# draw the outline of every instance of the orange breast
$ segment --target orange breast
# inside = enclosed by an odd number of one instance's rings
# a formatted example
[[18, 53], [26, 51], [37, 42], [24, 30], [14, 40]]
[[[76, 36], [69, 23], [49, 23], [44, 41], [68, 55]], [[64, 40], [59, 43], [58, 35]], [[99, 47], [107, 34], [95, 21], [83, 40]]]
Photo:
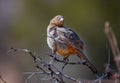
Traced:
[[71, 55], [75, 55], [76, 53], [75, 54], [75, 49], [70, 45], [67, 47], [69, 48], [63, 49], [59, 47], [57, 47], [57, 53], [62, 56], [66, 57]]

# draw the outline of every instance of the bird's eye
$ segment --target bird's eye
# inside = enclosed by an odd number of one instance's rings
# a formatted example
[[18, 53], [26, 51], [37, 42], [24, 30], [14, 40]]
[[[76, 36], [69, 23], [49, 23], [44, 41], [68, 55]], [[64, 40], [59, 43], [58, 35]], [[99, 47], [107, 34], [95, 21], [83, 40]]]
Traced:
[[58, 20], [61, 18], [57, 17]]

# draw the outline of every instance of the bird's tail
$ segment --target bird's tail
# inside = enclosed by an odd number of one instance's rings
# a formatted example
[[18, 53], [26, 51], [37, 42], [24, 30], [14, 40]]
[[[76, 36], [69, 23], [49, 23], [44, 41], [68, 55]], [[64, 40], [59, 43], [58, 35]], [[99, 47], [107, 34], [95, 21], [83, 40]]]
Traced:
[[87, 66], [93, 73], [97, 75], [98, 73], [97, 69], [96, 68], [87, 58], [84, 53], [80, 52], [78, 52], [77, 56], [83, 61], [83, 65]]

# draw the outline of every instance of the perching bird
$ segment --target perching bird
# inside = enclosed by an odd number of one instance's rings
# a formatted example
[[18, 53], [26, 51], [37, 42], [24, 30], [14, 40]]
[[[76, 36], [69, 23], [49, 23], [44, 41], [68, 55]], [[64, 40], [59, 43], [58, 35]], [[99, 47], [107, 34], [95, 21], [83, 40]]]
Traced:
[[95, 67], [87, 58], [83, 52], [84, 50], [84, 44], [83, 42], [77, 34], [72, 30], [64, 26], [64, 20], [63, 16], [59, 15], [58, 15], [54, 17], [50, 22], [47, 28], [47, 41], [48, 45], [50, 48], [51, 50], [52, 48], [52, 52], [58, 55], [64, 56], [63, 57], [64, 59], [72, 55], [76, 55], [80, 57], [79, 58], [83, 61], [85, 62], [83, 64], [87, 66], [89, 68], [90, 68], [93, 73], [96, 74], [98, 73], [96, 68]]

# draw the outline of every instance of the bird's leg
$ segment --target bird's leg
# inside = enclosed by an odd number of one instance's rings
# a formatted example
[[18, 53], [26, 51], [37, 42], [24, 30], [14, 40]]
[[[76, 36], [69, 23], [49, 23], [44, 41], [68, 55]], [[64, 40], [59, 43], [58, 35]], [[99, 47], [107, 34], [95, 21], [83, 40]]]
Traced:
[[64, 57], [66, 58], [63, 58], [64, 63], [65, 62], [62, 68], [62, 73], [63, 71], [63, 70], [68, 63], [69, 61], [68, 57]]
[[[55, 55], [56, 55], [57, 47], [56, 41], [54, 47], [53, 45], [52, 54]], [[54, 41], [55, 41], [55, 40], [54, 39]]]
[[54, 55], [53, 59], [57, 58], [56, 57], [56, 49], [55, 47], [52, 51], [53, 57]]
[[56, 53], [56, 49], [52, 49], [52, 54], [55, 55]]
[[56, 57], [56, 49], [52, 49], [52, 56], [53, 56], [49, 63], [49, 64], [53, 64], [51, 63], [54, 62]]

